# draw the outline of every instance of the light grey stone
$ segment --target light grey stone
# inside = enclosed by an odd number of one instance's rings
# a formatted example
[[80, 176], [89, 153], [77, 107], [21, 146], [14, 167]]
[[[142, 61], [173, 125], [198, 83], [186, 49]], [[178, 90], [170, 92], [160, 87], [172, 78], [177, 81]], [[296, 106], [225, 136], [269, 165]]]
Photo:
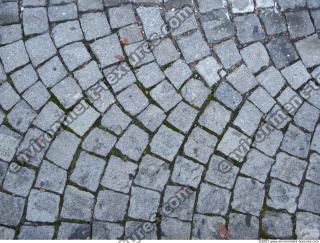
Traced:
[[82, 15], [80, 19], [81, 24], [86, 40], [89, 41], [105, 36], [111, 34], [111, 32], [109, 24], [105, 14], [103, 13], [97, 12], [99, 13], [90, 13]]
[[225, 219], [221, 217], [215, 216], [207, 216], [199, 214], [195, 214], [193, 220], [192, 239], [195, 240], [206, 240], [211, 239], [209, 240], [221, 239], [221, 234], [220, 236], [219, 229], [220, 225], [225, 225]]
[[104, 69], [103, 72], [108, 82], [111, 86], [114, 92], [118, 92], [124, 89], [132, 84], [136, 82], [136, 78], [130, 68], [126, 62], [122, 62], [122, 63], [118, 65], [114, 65], [111, 67]]
[[189, 67], [185, 62], [180, 59], [176, 61], [170, 66], [164, 72], [167, 77], [170, 81], [175, 87], [176, 89], [180, 89], [180, 88], [183, 84], [192, 74], [192, 72]]
[[119, 40], [121, 40], [127, 44], [131, 44], [136, 42], [144, 40], [140, 29], [138, 25], [136, 24], [131, 24], [133, 25], [126, 26], [120, 29], [119, 31], [119, 35], [121, 39]]
[[[242, 16], [238, 16], [233, 19], [235, 27], [236, 27], [237, 31], [237, 36], [241, 44], [249, 43], [251, 42], [263, 40], [265, 38], [265, 34], [258, 17], [256, 14], [247, 14], [249, 15]], [[245, 1], [249, 1], [247, 0], [242, 0], [241, 2]], [[234, 1], [238, 1], [239, 2], [238, 0], [234, 0]], [[251, 1], [252, 3], [252, 0], [248, 0]]]
[[155, 37], [155, 36], [159, 37], [166, 34], [162, 32], [162, 27], [164, 24], [164, 22], [161, 16], [160, 8], [158, 7], [147, 7], [141, 6], [139, 7], [138, 7], [136, 11], [137, 11], [138, 15], [141, 20], [144, 30], [145, 34], [148, 39], [151, 39]]
[[5, 161], [10, 162], [13, 158], [19, 145], [22, 138], [19, 134], [13, 131], [7, 127], [2, 125], [0, 127], [0, 141], [1, 139], [0, 148], [0, 159]]
[[37, 74], [32, 66], [30, 64], [15, 72], [10, 76], [12, 80], [15, 87], [20, 94], [32, 85], [38, 80], [38, 78]]
[[275, 67], [272, 66], [258, 75], [257, 78], [258, 81], [269, 94], [273, 97], [277, 94], [279, 93], [279, 92], [285, 84], [285, 81], [281, 74]]
[[238, 178], [235, 187], [233, 196], [233, 200], [231, 204], [232, 208], [244, 213], [248, 213], [255, 216], [259, 216], [263, 203], [265, 195], [265, 193], [264, 184], [261, 183], [255, 180], [249, 178], [239, 177]]
[[230, 85], [226, 82], [222, 82], [218, 87], [215, 93], [214, 94], [215, 97], [226, 106], [231, 109], [235, 111], [242, 101], [242, 97], [240, 93], [237, 91]]
[[208, 97], [211, 92], [200, 80], [194, 79], [190, 79], [183, 87], [181, 90], [181, 93], [184, 99], [191, 104], [199, 108], [203, 105], [205, 101]]
[[288, 82], [291, 86], [295, 90], [299, 88], [308, 81], [311, 77], [307, 70], [301, 61], [298, 61], [290, 66], [285, 68], [281, 71], [284, 77]]
[[319, 199], [320, 186], [312, 183], [306, 182], [303, 187], [302, 193], [300, 196], [299, 201], [298, 208], [304, 210], [319, 214], [320, 210], [319, 203], [320, 197]]
[[10, 228], [2, 227], [1, 225], [0, 230], [0, 239], [3, 240], [13, 240], [14, 238], [15, 232], [16, 231]]
[[310, 180], [318, 184], [320, 184], [320, 180], [319, 179], [318, 174], [320, 170], [320, 155], [319, 155], [315, 153], [311, 154], [310, 160], [308, 168], [306, 175], [306, 179]]
[[69, 44], [73, 42], [80, 41], [84, 39], [82, 31], [80, 26], [79, 21], [75, 20], [74, 21], [70, 21], [62, 23], [59, 24], [53, 27], [52, 32], [52, 36], [55, 43], [58, 48], [59, 48], [67, 44]]
[[198, 0], [199, 9], [201, 13], [205, 13], [216, 9], [225, 8], [227, 6], [227, 2], [224, 0]]
[[164, 38], [166, 39], [161, 39], [159, 44], [154, 47], [153, 52], [154, 55], [158, 64], [161, 66], [171, 63], [176, 60], [180, 57], [180, 54], [176, 48], [173, 43], [169, 38]]
[[95, 108], [101, 113], [103, 113], [116, 101], [114, 96], [106, 85], [103, 81], [99, 81], [99, 82], [86, 91], [85, 93], [91, 102], [94, 107]]
[[157, 239], [157, 226], [155, 223], [151, 223], [146, 221], [127, 221], [125, 227], [125, 239], [134, 240], [153, 240]]
[[239, 13], [246, 13], [253, 12], [254, 10], [254, 1], [252, 0], [231, 0], [232, 10], [232, 12], [236, 14]]
[[0, 223], [4, 225], [11, 226], [16, 226], [19, 224], [23, 214], [25, 203], [25, 199], [24, 199], [20, 197], [16, 197], [2, 192], [0, 192], [0, 202], [2, 206], [0, 208], [1, 217], [0, 218]]
[[81, 152], [74, 169], [70, 177], [70, 180], [78, 185], [87, 189], [94, 192], [97, 191], [100, 181], [106, 162], [103, 160], [97, 157], [91, 155], [85, 152]]
[[212, 86], [220, 80], [219, 71], [221, 68], [221, 67], [216, 60], [212, 57], [207, 57], [199, 62], [196, 66], [196, 69], [200, 75], [204, 78], [208, 86], [210, 87]]
[[45, 86], [39, 81], [28, 89], [28, 90], [25, 91], [22, 97], [31, 105], [33, 109], [38, 110], [49, 100], [50, 96], [50, 95]]
[[301, 239], [306, 240], [315, 239], [319, 239], [320, 235], [320, 217], [311, 213], [307, 212], [298, 212], [296, 218], [296, 227], [295, 232], [298, 238]]
[[268, 55], [267, 51], [261, 42], [257, 42], [253, 44], [246, 47], [241, 50], [241, 54], [245, 62], [249, 69], [255, 73], [259, 71], [262, 68], [269, 65], [270, 59]]
[[133, 23], [137, 21], [136, 20], [132, 5], [122, 5], [122, 6], [111, 8], [108, 9], [109, 16], [110, 20], [110, 24], [113, 29], [122, 27]]
[[157, 84], [161, 81], [165, 79], [165, 77], [162, 71], [158, 65], [154, 62], [152, 62], [152, 63], [145, 65], [136, 70], [136, 74], [137, 78], [143, 85], [143, 86], [147, 89]]
[[52, 22], [56, 22], [61, 21], [70, 20], [74, 19], [78, 17], [77, 9], [77, 5], [74, 3], [70, 3], [68, 4], [62, 5], [50, 6], [48, 9], [48, 13], [49, 21]]
[[54, 232], [54, 226], [48, 226], [44, 225], [40, 226], [24, 225], [23, 225], [18, 236], [18, 239], [23, 240], [48, 240], [53, 238]]
[[23, 24], [24, 34], [26, 35], [39, 34], [48, 31], [49, 27], [48, 22], [47, 10], [43, 7], [39, 7], [35, 8], [25, 8], [23, 11]]
[[106, 187], [119, 192], [127, 193], [130, 191], [131, 185], [137, 170], [138, 166], [135, 164], [129, 161], [124, 161], [121, 159], [112, 155], [108, 162], [104, 175], [101, 181], [101, 184]]
[[163, 110], [158, 107], [158, 106], [151, 104], [137, 117], [148, 130], [152, 132], [155, 132], [156, 130], [162, 123], [165, 119], [166, 117], [166, 115]]
[[269, 235], [278, 238], [291, 238], [293, 233], [293, 224], [291, 216], [289, 214], [277, 212], [267, 211], [262, 220], [262, 226], [264, 231]]
[[0, 16], [1, 16], [0, 20], [0, 24], [3, 25], [7, 24], [16, 23], [19, 21], [19, 16], [18, 3], [16, 2], [4, 2], [4, 1], [0, 3], [2, 4], [1, 9]]
[[161, 231], [161, 239], [164, 240], [187, 240], [190, 238], [191, 228], [191, 223], [175, 219], [169, 218], [163, 218], [160, 225]]
[[[177, 36], [198, 28], [196, 19], [192, 9], [187, 7], [185, 7], [180, 9], [174, 10], [172, 9], [166, 12], [165, 17], [166, 15], [166, 20], [169, 26], [168, 26], [170, 31], [173, 36]], [[189, 14], [184, 14], [183, 21], [179, 21], [180, 24], [177, 27], [177, 24], [174, 24], [175, 18], [177, 15], [183, 13], [187, 12]], [[174, 3], [178, 1], [170, 1]]]
[[95, 84], [102, 79], [103, 79], [103, 76], [99, 68], [97, 63], [94, 61], [92, 61], [84, 67], [74, 72], [74, 76], [78, 81], [82, 89], [86, 90], [91, 86]]
[[231, 213], [229, 219], [228, 230], [229, 228], [230, 239], [239, 240], [237, 239], [247, 240], [258, 239], [259, 233], [259, 219], [255, 217], [248, 214], [243, 214]]
[[162, 125], [157, 132], [150, 143], [151, 151], [156, 154], [167, 160], [172, 161], [178, 152], [179, 149], [182, 144], [184, 137], [180, 134], [170, 129], [163, 125]]
[[267, 92], [266, 90], [260, 87], [259, 87], [250, 95], [249, 100], [254, 104], [264, 113], [268, 113], [275, 104], [276, 102]]
[[124, 232], [124, 227], [119, 224], [113, 223], [104, 222], [98, 221], [93, 221], [92, 228], [92, 239], [99, 240], [113, 240], [122, 238], [122, 236]]
[[62, 240], [68, 240], [66, 239], [75, 240], [87, 240], [90, 238], [91, 230], [90, 224], [86, 224], [68, 223], [62, 222], [59, 228], [57, 239]]
[[10, 110], [20, 99], [19, 95], [16, 92], [8, 82], [4, 82], [0, 87], [0, 103], [1, 107], [5, 110]]
[[230, 68], [241, 61], [241, 57], [239, 53], [238, 49], [234, 41], [232, 40], [228, 40], [226, 41], [214, 46], [214, 50], [225, 68], [229, 69]]
[[66, 65], [70, 71], [73, 71], [90, 60], [91, 58], [89, 53], [87, 49], [83, 43], [81, 42], [77, 42], [68, 45], [61, 48], [59, 52], [62, 57], [63, 61]]
[[320, 41], [317, 35], [313, 35], [299, 41], [295, 44], [297, 49], [306, 68], [307, 68], [320, 64]]
[[80, 12], [90, 11], [97, 10], [103, 10], [103, 0], [93, 0], [89, 1], [83, 0], [79, 0], [78, 3], [78, 8]]
[[305, 171], [307, 166], [307, 162], [288, 155], [284, 153], [279, 153], [276, 158], [276, 162], [273, 167], [271, 172], [271, 176], [274, 177], [278, 178], [284, 181], [292, 183], [298, 186], [301, 182]]
[[318, 109], [311, 105], [305, 102], [304, 102], [295, 115], [294, 118], [295, 123], [299, 126], [305, 129], [309, 132], [313, 132], [314, 130], [320, 115], [320, 111]]
[[58, 219], [59, 209], [60, 197], [57, 195], [52, 193], [39, 191], [40, 190], [31, 190], [29, 197], [27, 209], [26, 219], [30, 221], [41, 222], [51, 222], [49, 223], [56, 222]]
[[131, 121], [131, 118], [121, 111], [121, 110], [115, 103], [106, 113], [103, 117], [101, 121], [101, 125], [106, 128], [115, 133], [118, 135], [122, 134], [123, 132], [128, 126]]
[[149, 135], [141, 129], [135, 125], [130, 125], [126, 132], [125, 132], [119, 140], [116, 145], [116, 148], [120, 150], [123, 154], [127, 155], [130, 158], [137, 161], [139, 159], [146, 148], [148, 144], [149, 140]]

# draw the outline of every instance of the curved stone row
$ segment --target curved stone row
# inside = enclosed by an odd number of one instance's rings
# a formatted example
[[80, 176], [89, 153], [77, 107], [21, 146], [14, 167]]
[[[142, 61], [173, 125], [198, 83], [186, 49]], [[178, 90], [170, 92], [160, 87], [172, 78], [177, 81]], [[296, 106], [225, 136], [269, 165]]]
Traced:
[[320, 38], [320, 0], [64, 0], [8, 0], [0, 3], [0, 239], [243, 239], [276, 238], [320, 239]]

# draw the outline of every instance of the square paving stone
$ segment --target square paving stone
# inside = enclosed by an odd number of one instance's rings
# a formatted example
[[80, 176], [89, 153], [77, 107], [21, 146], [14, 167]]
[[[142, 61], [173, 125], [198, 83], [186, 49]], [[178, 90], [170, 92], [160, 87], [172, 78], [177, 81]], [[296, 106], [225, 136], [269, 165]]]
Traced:
[[298, 212], [296, 218], [297, 219], [295, 232], [298, 238], [301, 239], [310, 239], [317, 238], [319, 235], [319, 231], [320, 217], [311, 213], [307, 212]]
[[241, 54], [245, 62], [249, 69], [255, 73], [259, 71], [262, 68], [269, 65], [270, 60], [267, 52], [265, 48], [261, 42], [257, 42], [241, 50]]
[[198, 0], [198, 4], [200, 12], [203, 13], [211, 11], [217, 9], [225, 8], [227, 5], [226, 1], [224, 0]]
[[111, 30], [107, 19], [105, 14], [103, 13], [89, 13], [81, 16], [80, 20], [81, 24], [86, 40], [89, 41], [105, 36], [111, 34]]
[[93, 0], [89, 1], [83, 0], [79, 0], [78, 3], [78, 8], [80, 12], [90, 11], [97, 10], [103, 10], [103, 0]]
[[37, 74], [32, 66], [30, 64], [15, 72], [10, 76], [12, 80], [15, 87], [20, 94], [32, 85], [38, 80], [38, 78]]
[[[184, 36], [177, 40], [178, 45], [185, 59], [188, 64], [196, 61], [201, 59], [206, 56], [210, 55], [210, 50], [206, 42], [203, 38], [201, 32], [197, 31], [189, 35], [185, 36]], [[194, 46], [197, 46], [197, 49], [194, 48]]]
[[147, 156], [144, 156], [139, 166], [139, 170], [136, 177], [134, 181], [137, 185], [147, 188], [159, 191], [163, 190], [170, 176], [170, 173], [169, 164], [164, 161], [150, 155], [145, 155]]
[[103, 79], [103, 76], [99, 68], [98, 64], [94, 61], [92, 61], [84, 67], [74, 72], [74, 76], [78, 81], [82, 89], [86, 90], [91, 86], [95, 84], [102, 79]]
[[210, 182], [219, 186], [224, 187], [228, 189], [232, 188], [236, 179], [237, 175], [239, 171], [239, 168], [235, 166], [230, 162], [221, 157], [214, 155], [210, 158], [209, 167], [206, 173], [205, 180], [205, 181]]
[[109, 8], [108, 11], [110, 20], [110, 24], [113, 29], [122, 27], [133, 23], [137, 21], [136, 20], [132, 5], [124, 5], [117, 7], [113, 8]]
[[0, 218], [0, 223], [4, 225], [11, 226], [16, 226], [19, 224], [23, 214], [25, 203], [25, 199], [24, 199], [20, 197], [16, 197], [2, 192], [0, 192], [0, 202], [2, 206], [0, 208], [1, 217]]
[[5, 72], [2, 63], [0, 66], [0, 84], [4, 83], [7, 79], [7, 76]]
[[250, 145], [253, 141], [248, 137], [242, 133], [230, 127], [226, 132], [223, 137], [218, 146], [217, 149], [227, 156], [236, 160], [241, 163], [248, 152], [248, 149], [246, 149], [244, 144]]
[[269, 192], [269, 196], [267, 200], [267, 205], [270, 207], [277, 209], [285, 209], [290, 213], [295, 213], [295, 212], [297, 208], [297, 200], [299, 196], [300, 191], [298, 187], [273, 179], [271, 182]]
[[36, 83], [27, 90], [24, 93], [22, 97], [31, 105], [33, 109], [38, 110], [49, 100], [50, 96], [50, 95], [45, 86], [40, 81]]
[[320, 155], [319, 155], [315, 153], [311, 154], [310, 160], [308, 168], [306, 175], [306, 179], [310, 180], [318, 184], [320, 184], [320, 180], [318, 176], [318, 174], [320, 171]]
[[304, 102], [302, 106], [299, 109], [294, 117], [294, 120], [297, 125], [301, 127], [306, 129], [307, 131], [312, 132], [314, 131], [316, 125], [320, 115], [320, 111], [316, 108], [309, 104], [305, 102]]
[[73, 71], [91, 59], [91, 57], [87, 49], [83, 43], [81, 42], [77, 42], [72, 44], [71, 44], [64, 47], [60, 49], [60, 53], [64, 62], [70, 71]]
[[207, 216], [199, 214], [195, 214], [194, 217], [193, 222], [192, 239], [195, 240], [207, 240], [209, 239], [213, 240], [217, 239], [221, 239], [221, 235], [219, 233], [219, 229], [220, 225], [225, 225], [225, 219], [221, 217], [215, 216]]
[[23, 9], [23, 24], [24, 34], [26, 35], [39, 34], [48, 31], [49, 27], [48, 22], [48, 18], [46, 8], [40, 7], [38, 8], [27, 8]]
[[237, 109], [237, 108], [240, 104], [242, 102], [242, 98], [241, 94], [237, 91], [230, 85], [226, 82], [222, 82], [218, 87], [214, 95], [218, 100], [224, 104], [224, 105], [233, 110]]
[[98, 155], [103, 156], [107, 156], [107, 155], [116, 143], [117, 139], [115, 136], [103, 130], [98, 128], [94, 128], [88, 135], [85, 139], [82, 144], [82, 148], [90, 152], [92, 152]]
[[[300, 91], [300, 95], [305, 99], [309, 101], [312, 105], [319, 109], [320, 109], [320, 99], [318, 98], [320, 94], [320, 90], [318, 86], [316, 86], [316, 85], [313, 81], [309, 81], [305, 87], [304, 87], [302, 91]], [[309, 92], [308, 90], [309, 88]]]
[[268, 35], [279, 34], [287, 31], [286, 22], [282, 12], [276, 11], [275, 11], [272, 9], [265, 9], [259, 13], [259, 16], [266, 29], [266, 31]]
[[122, 134], [131, 122], [131, 118], [121, 111], [121, 110], [115, 103], [106, 113], [102, 118], [101, 123], [102, 126], [108, 129], [118, 135]]
[[314, 26], [317, 31], [319, 31], [320, 29], [320, 10], [313, 10], [315, 11], [311, 11], [311, 16], [314, 22]]
[[[129, 62], [131, 65], [131, 66], [135, 68], [147, 63], [154, 61], [155, 59], [152, 52], [148, 42], [144, 41], [140, 41], [129, 45], [126, 45], [124, 48], [126, 54], [129, 58]], [[139, 53], [141, 53], [142, 51], [143, 55]]]
[[263, 122], [256, 133], [255, 140], [253, 144], [254, 148], [255, 147], [269, 156], [274, 156], [279, 148], [281, 143], [283, 139], [283, 133], [279, 130], [274, 128], [268, 124]]
[[299, 185], [303, 179], [303, 175], [307, 167], [307, 162], [288, 155], [284, 153], [279, 153], [276, 158], [276, 162], [272, 168], [271, 175], [273, 177], [275, 177], [287, 182], [294, 183], [292, 184]]
[[129, 196], [124, 194], [119, 193], [108, 190], [102, 190], [104, 191], [99, 191], [97, 198], [97, 202], [95, 206], [94, 213], [94, 218], [98, 220], [106, 221], [117, 222], [124, 220], [129, 200]]
[[[185, 33], [189, 31], [197, 29], [198, 27], [196, 19], [192, 9], [187, 7], [186, 7], [176, 10], [168, 10], [166, 13], [166, 20], [168, 24], [168, 27], [170, 31], [173, 36], [177, 36]], [[174, 24], [174, 22], [176, 18], [175, 17], [183, 13], [183, 21], [179, 21], [180, 23], [178, 26]]]
[[94, 207], [94, 195], [88, 192], [79, 190], [78, 188], [71, 186], [67, 186], [64, 195], [62, 210], [61, 209], [60, 217], [68, 219], [80, 220], [85, 221], [89, 221], [91, 220]]
[[234, 41], [232, 40], [228, 40], [226, 41], [214, 46], [213, 48], [220, 60], [225, 68], [229, 69], [230, 68], [241, 61], [241, 57], [239, 53], [238, 49]]
[[184, 190], [185, 188], [186, 187], [176, 186], [167, 186], [164, 195], [163, 199], [162, 212], [161, 210], [162, 217], [167, 217], [179, 219], [181, 220], [192, 221], [193, 214], [195, 203], [196, 193], [190, 190], [186, 194]]
[[171, 178], [173, 182], [183, 185], [191, 186], [192, 187], [197, 188], [201, 180], [204, 168], [203, 166], [199, 164], [180, 156], [178, 156], [175, 161], [173, 172]]
[[0, 56], [5, 72], [8, 73], [19, 67], [23, 66], [29, 62], [29, 58], [22, 40], [21, 40], [5, 46], [0, 47]]
[[16, 2], [7, 2], [7, 1], [1, 3], [0, 16], [0, 25], [4, 25], [8, 24], [17, 23], [19, 22], [19, 14], [18, 3]]
[[141, 156], [148, 145], [149, 135], [141, 129], [135, 125], [130, 125], [129, 127], [119, 140], [116, 145], [116, 148], [120, 150], [123, 154], [127, 155], [130, 158], [136, 161], [138, 161]]
[[3, 240], [13, 240], [14, 238], [15, 232], [16, 231], [10, 228], [2, 227], [1, 225], [0, 230], [0, 239]]
[[42, 82], [48, 87], [52, 87], [53, 86], [67, 76], [67, 72], [65, 68], [58, 57], [56, 56], [55, 56], [40, 67], [37, 70]]
[[37, 66], [55, 55], [57, 51], [53, 43], [49, 34], [44, 34], [32, 38], [28, 40], [25, 42], [26, 48], [29, 54], [31, 61], [34, 66]]
[[163, 110], [158, 107], [158, 106], [151, 104], [137, 117], [139, 120], [149, 131], [153, 132], [157, 131], [156, 130], [162, 123], [165, 120], [166, 116], [166, 115]]
[[128, 212], [128, 216], [133, 218], [146, 220], [148, 221], [152, 221], [154, 220], [154, 216], [157, 212], [160, 202], [160, 194], [157, 192], [151, 190], [145, 189], [138, 187], [132, 187], [131, 193], [130, 204]]
[[271, 158], [258, 151], [259, 150], [252, 149], [248, 154], [246, 160], [241, 169], [241, 173], [258, 180], [261, 182], [265, 182], [273, 164], [274, 164], [274, 160]]
[[260, 87], [258, 87], [250, 96], [248, 99], [255, 105], [264, 113], [268, 113], [271, 109], [276, 103], [276, 102], [267, 92], [264, 88]]
[[286, 79], [293, 89], [297, 89], [299, 88], [311, 78], [311, 77], [307, 70], [301, 61], [299, 61], [290, 66], [285, 68], [281, 71], [285, 79]]
[[244, 94], [250, 90], [257, 86], [258, 83], [256, 79], [246, 65], [242, 64], [239, 68], [235, 69], [232, 73], [227, 76], [227, 80], [242, 94]]
[[320, 201], [320, 186], [312, 183], [306, 182], [304, 185], [302, 193], [299, 199], [299, 201], [298, 208], [304, 210], [319, 214], [320, 210], [319, 199]]
[[231, 116], [231, 112], [227, 110], [224, 106], [221, 105], [217, 102], [211, 101], [203, 113], [200, 117], [198, 121], [200, 125], [205, 127], [210, 130], [218, 134], [221, 134], [229, 121]]
[[259, 216], [262, 207], [265, 194], [264, 184], [261, 183], [253, 179], [241, 177], [238, 177], [235, 187], [234, 191], [233, 200], [231, 204], [233, 209], [237, 210], [241, 212], [250, 214], [255, 216]]
[[18, 101], [19, 103], [20, 98], [19, 96], [13, 88], [7, 81], [0, 86], [0, 104], [2, 108], [3, 109], [7, 111], [11, 109]]
[[161, 39], [159, 44], [154, 46], [153, 53], [154, 55], [158, 64], [161, 66], [163, 66], [172, 62], [176, 60], [180, 57], [180, 54], [176, 48], [173, 43], [169, 38], [164, 38], [166, 39]]
[[221, 9], [217, 10], [214, 10], [205, 14], [200, 16], [200, 21], [208, 42], [214, 42], [229, 38], [230, 37], [234, 35], [234, 28], [229, 16], [228, 11], [225, 9]]
[[317, 125], [316, 129], [314, 133], [311, 145], [311, 149], [317, 151], [320, 155], [320, 125]]
[[191, 104], [199, 108], [201, 108], [204, 103], [210, 94], [211, 93], [210, 89], [205, 86], [204, 83], [197, 79], [190, 79], [183, 87], [181, 90], [181, 93], [184, 99]]
[[218, 73], [220, 69], [223, 69], [213, 57], [207, 57], [207, 58], [201, 61], [196, 65], [196, 69], [200, 75], [204, 78], [209, 87], [210, 87], [220, 80], [220, 77]]
[[272, 66], [258, 75], [257, 78], [258, 81], [269, 94], [273, 97], [277, 94], [279, 93], [279, 92], [285, 84], [285, 81], [282, 75], [281, 74], [275, 67]]
[[291, 42], [287, 37], [282, 36], [270, 41], [267, 45], [266, 43], [266, 47], [272, 60], [276, 67], [276, 68], [280, 69], [297, 60], [298, 60], [298, 55], [295, 48], [294, 47]]
[[241, 214], [231, 213], [229, 219], [229, 223], [228, 227], [230, 234], [230, 239], [243, 239], [250, 240], [254, 239], [258, 239], [259, 233], [259, 219], [255, 217], [248, 214]]
[[158, 38], [166, 34], [162, 31], [162, 27], [164, 24], [164, 22], [161, 16], [160, 8], [158, 7], [147, 7], [141, 6], [136, 9], [138, 15], [141, 20], [144, 30], [145, 34], [148, 39], [151, 39], [157, 37], [159, 37]]
[[120, 225], [115, 223], [111, 223], [98, 221], [93, 221], [92, 228], [92, 239], [99, 240], [108, 240], [121, 239], [122, 236], [124, 232], [124, 227]]
[[[119, 62], [119, 56], [123, 57], [123, 53], [121, 48], [120, 43], [116, 34], [115, 34], [108, 36], [95, 41], [91, 44], [90, 43], [90, 48], [91, 48], [94, 54], [98, 59], [98, 60], [102, 67], [103, 68], [112, 64]], [[104, 51], [108, 49], [108, 52]]]
[[127, 63], [123, 62], [124, 63], [107, 68], [103, 70], [104, 76], [106, 77], [107, 81], [111, 86], [114, 92], [118, 92], [126, 88], [132, 84], [136, 82], [136, 78], [133, 73], [130, 69], [129, 65]]
[[130, 190], [132, 182], [135, 176], [136, 172], [138, 166], [132, 162], [128, 161], [124, 161], [121, 159], [117, 157], [113, 156], [111, 156], [109, 160], [103, 177], [101, 181], [101, 184], [106, 187], [119, 192], [128, 193]]
[[316, 0], [307, 0], [307, 7], [310, 8], [319, 8], [320, 7], [320, 3]]
[[75, 21], [69, 21], [62, 23], [59, 24], [53, 27], [52, 32], [52, 36], [55, 43], [58, 48], [59, 48], [67, 44], [69, 44], [73, 42], [80, 41], [84, 39], [82, 31], [78, 20], [73, 20]]
[[[26, 167], [20, 167], [20, 168], [17, 172], [13, 172], [9, 169], [4, 180], [3, 184], [3, 188], [8, 191], [16, 195], [24, 197], [27, 197], [29, 193], [35, 178], [35, 171]], [[18, 164], [13, 164], [9, 166], [16, 165]]]
[[301, 8], [306, 7], [306, 0], [298, 0], [294, 1], [286, 0], [278, 0], [278, 4], [279, 4], [282, 10], [286, 10], [290, 9]]
[[136, 240], [153, 240], [157, 239], [157, 226], [155, 223], [151, 223], [146, 221], [132, 221], [130, 220], [126, 222], [125, 227], [125, 239]]
[[213, 214], [224, 215], [227, 213], [230, 201], [231, 193], [229, 190], [214, 186], [205, 183], [201, 183], [197, 206], [197, 212], [202, 213], [209, 214]]
[[41, 222], [47, 222], [52, 223], [57, 221], [58, 219], [59, 210], [60, 196], [57, 195], [52, 193], [39, 191], [40, 190], [31, 190], [31, 192], [29, 196], [27, 210], [26, 218], [28, 221]]
[[144, 40], [143, 39], [143, 38], [140, 27], [136, 24], [131, 24], [133, 25], [126, 26], [121, 28], [119, 31], [120, 40], [122, 40], [126, 42], [126, 44], [131, 44], [140, 41]]
[[23, 240], [45, 240], [52, 239], [54, 234], [54, 226], [44, 226], [46, 225], [41, 226], [23, 225], [18, 236], [18, 239]]
[[83, 98], [82, 91], [82, 90], [75, 80], [71, 77], [67, 77], [57, 84], [51, 89], [51, 91], [59, 101], [65, 109], [68, 109], [75, 105], [79, 100]]
[[315, 31], [309, 15], [309, 13], [306, 9], [301, 11], [289, 12], [286, 13], [286, 18], [290, 35], [293, 38], [297, 38], [312, 34]]
[[146, 65], [145, 65], [136, 70], [136, 75], [138, 80], [142, 83], [145, 88], [149, 88], [155, 85], [161, 81], [165, 79], [165, 77], [162, 71], [158, 65], [154, 62], [151, 63]]
[[252, 0], [232, 0], [230, 1], [232, 8], [232, 12], [236, 14], [237, 13], [246, 13], [253, 12], [254, 10], [254, 1]]
[[77, 10], [77, 6], [75, 3], [72, 3], [63, 5], [50, 6], [48, 9], [48, 13], [49, 21], [51, 22], [55, 22], [69, 20], [76, 19], [78, 16]]
[[267, 211], [262, 220], [262, 227], [265, 233], [273, 237], [280, 238], [290, 238], [292, 237], [293, 229], [293, 224], [291, 215], [284, 213], [279, 212]]
[[283, 141], [281, 147], [281, 149], [289, 153], [289, 154], [303, 158], [305, 158], [308, 156], [310, 145], [311, 139], [311, 135], [307, 133], [304, 132], [295, 126], [294, 125], [290, 125], [286, 133]]
[[176, 89], [180, 89], [180, 88], [183, 84], [192, 74], [192, 72], [189, 67], [185, 62], [180, 59], [176, 61], [170, 66], [164, 72], [167, 77], [170, 81], [175, 87]]
[[19, 134], [13, 131], [7, 127], [2, 125], [0, 127], [0, 141], [1, 139], [0, 148], [0, 159], [5, 161], [10, 162], [14, 156], [16, 152], [18, 146], [22, 138]]
[[320, 41], [317, 35], [312, 35], [295, 43], [297, 49], [306, 68], [312, 67], [320, 64]]
[[58, 236], [57, 234], [57, 239], [62, 240], [66, 240], [68, 239], [73, 240], [77, 240], [81, 239], [84, 240], [88, 240], [90, 237], [91, 232], [91, 228], [90, 224], [67, 223], [64, 222], [63, 221], [59, 227]]
[[55, 165], [47, 161], [43, 161], [43, 162], [40, 168], [36, 182], [35, 187], [40, 188], [51, 191], [61, 194], [63, 193], [67, 179], [67, 171], [66, 171]]
[[70, 177], [70, 180], [78, 185], [82, 187], [84, 187], [89, 190], [95, 192], [98, 188], [100, 181], [106, 162], [103, 160], [95, 156], [93, 156], [85, 152], [81, 152], [81, 153], [77, 161], [74, 169]]
[[9, 166], [8, 163], [1, 161], [0, 162], [0, 184], [1, 186], [4, 178], [5, 178], [8, 167]]
[[218, 140], [215, 136], [207, 132], [199, 127], [195, 127], [192, 131], [188, 138], [188, 139], [184, 146], [184, 153], [188, 156], [193, 158], [206, 165], [211, 155], [214, 151], [215, 150], [215, 146]]
[[191, 227], [191, 223], [175, 219], [169, 218], [163, 218], [160, 225], [161, 230], [160, 235], [161, 233], [161, 239], [164, 240], [186, 240], [190, 239]]
[[265, 34], [262, 28], [261, 24], [257, 15], [255, 14], [248, 14], [250, 15], [243, 16], [239, 16], [234, 18], [234, 22], [237, 30], [237, 35], [240, 42], [242, 44], [261, 40], [265, 38]]
[[184, 136], [170, 129], [163, 125], [162, 125], [157, 132], [153, 138], [150, 144], [151, 150], [154, 153], [171, 162], [174, 158], [178, 152], [179, 149], [183, 141], [184, 137]]
[[288, 85], [288, 87], [284, 89], [277, 99], [278, 103], [282, 105], [286, 111], [287, 112], [292, 115], [294, 115], [303, 102], [302, 98], [291, 88]]
[[88, 98], [92, 103], [95, 108], [101, 113], [103, 113], [116, 101], [115, 98], [111, 92], [103, 81], [100, 81], [100, 82], [93, 86], [85, 92]]
[[[80, 110], [86, 109], [85, 110], [81, 115], [77, 116], [77, 119], [73, 120], [72, 124], [68, 124], [68, 127], [72, 129], [77, 135], [82, 136], [88, 131], [100, 116], [100, 114], [93, 108], [85, 102], [81, 100], [80, 104], [76, 105], [72, 113], [74, 114], [75, 113]], [[72, 117], [72, 115], [71, 113], [71, 117]]]
[[167, 119], [168, 122], [184, 133], [187, 133], [190, 129], [193, 124], [198, 113], [199, 112], [184, 102], [181, 102], [173, 109]]
[[66, 131], [62, 131], [62, 132], [58, 134], [58, 135], [52, 143], [48, 152], [46, 156], [50, 160], [57, 165], [65, 169], [68, 169], [74, 156], [79, 144], [80, 144], [80, 140], [77, 136], [70, 132]]
[[168, 111], [178, 104], [182, 99], [181, 95], [177, 92], [173, 86], [166, 80], [164, 80], [151, 90], [150, 94], [151, 96], [161, 107], [166, 112]]
[[236, 118], [233, 123], [233, 124], [237, 126], [245, 133], [250, 136], [252, 136], [259, 126], [262, 116], [263, 118], [263, 113], [251, 103], [248, 101], [246, 101], [240, 110]]

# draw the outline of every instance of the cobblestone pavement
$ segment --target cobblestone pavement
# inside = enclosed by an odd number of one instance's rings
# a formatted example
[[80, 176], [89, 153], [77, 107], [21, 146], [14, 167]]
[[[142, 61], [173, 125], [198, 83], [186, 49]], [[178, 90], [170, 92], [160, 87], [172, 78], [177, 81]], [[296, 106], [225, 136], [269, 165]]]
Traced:
[[125, 239], [242, 239], [277, 238], [320, 239], [320, 38], [320, 0], [314, 0], [175, 0], [38, 0], [2, 1], [0, 10], [0, 239]]

